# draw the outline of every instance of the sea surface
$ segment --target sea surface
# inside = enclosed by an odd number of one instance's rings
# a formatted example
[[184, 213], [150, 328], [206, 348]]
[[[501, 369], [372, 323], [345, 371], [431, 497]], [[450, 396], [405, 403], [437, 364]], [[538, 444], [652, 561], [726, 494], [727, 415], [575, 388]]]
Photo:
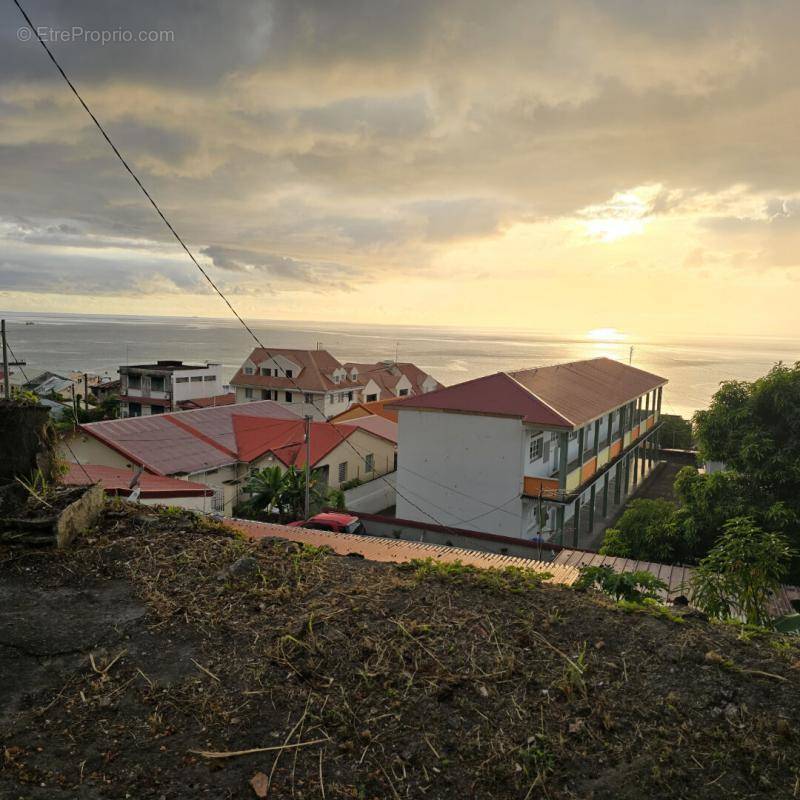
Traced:
[[[341, 361], [374, 361], [388, 359], [410, 360], [448, 385], [504, 370], [513, 370], [601, 356], [616, 358], [668, 378], [662, 410], [687, 416], [706, 406], [720, 382], [733, 379], [749, 381], [767, 372], [777, 361], [792, 363], [800, 359], [800, 341], [765, 337], [690, 337], [669, 339], [605, 341], [583, 337], [568, 338], [522, 330], [271, 321], [248, 321], [266, 347], [325, 348]], [[115, 376], [119, 365], [151, 362], [160, 359], [179, 359], [189, 363], [222, 362], [226, 380], [231, 377], [255, 344], [236, 320], [203, 318], [119, 316], [10, 312], [0, 312], [7, 321], [8, 339], [17, 357], [26, 361], [25, 371], [30, 377], [44, 370], [59, 372], [75, 370]]]

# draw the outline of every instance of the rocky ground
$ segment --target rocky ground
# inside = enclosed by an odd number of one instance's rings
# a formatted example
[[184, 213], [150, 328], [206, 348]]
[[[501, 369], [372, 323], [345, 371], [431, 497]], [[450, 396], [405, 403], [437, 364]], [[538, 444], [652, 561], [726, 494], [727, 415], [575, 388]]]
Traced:
[[706, 622], [698, 614], [616, 605], [600, 596], [544, 584], [521, 572], [481, 572], [452, 566], [376, 564], [278, 540], [252, 544], [184, 513], [111, 505], [94, 535], [67, 551], [0, 548], [0, 739], [3, 751], [0, 797], [57, 800], [108, 798], [520, 798], [800, 798], [800, 650], [793, 639]]

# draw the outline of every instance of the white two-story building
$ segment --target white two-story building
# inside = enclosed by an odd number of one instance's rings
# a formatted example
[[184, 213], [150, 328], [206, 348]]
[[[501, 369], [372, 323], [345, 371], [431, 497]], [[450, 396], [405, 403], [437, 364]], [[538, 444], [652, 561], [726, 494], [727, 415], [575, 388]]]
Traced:
[[583, 542], [580, 537], [593, 530], [596, 512], [605, 515], [611, 503], [620, 503], [654, 462], [664, 378], [607, 358], [491, 375], [388, 405], [398, 413], [397, 517], [527, 539], [543, 538], [575, 546]]
[[177, 410], [183, 401], [216, 396], [223, 394], [222, 364], [210, 363], [204, 365], [191, 365], [171, 360], [160, 360], [155, 363], [120, 366], [119, 371], [120, 378], [119, 399], [121, 417], [145, 416]]

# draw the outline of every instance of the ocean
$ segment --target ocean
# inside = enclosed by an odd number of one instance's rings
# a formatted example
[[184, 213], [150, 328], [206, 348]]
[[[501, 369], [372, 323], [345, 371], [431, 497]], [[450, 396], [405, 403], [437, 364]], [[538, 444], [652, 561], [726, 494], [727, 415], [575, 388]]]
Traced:
[[[373, 361], [396, 358], [413, 362], [448, 385], [502, 370], [513, 370], [601, 356], [619, 359], [668, 378], [662, 410], [687, 416], [706, 405], [722, 380], [751, 380], [767, 372], [777, 361], [792, 363], [800, 358], [798, 340], [759, 337], [689, 337], [632, 341], [605, 341], [580, 337], [566, 338], [539, 332], [496, 329], [270, 321], [248, 321], [266, 347], [325, 348], [342, 361]], [[7, 321], [8, 339], [17, 357], [28, 362], [24, 370], [30, 377], [46, 369], [55, 372], [76, 370], [116, 376], [118, 366], [172, 358], [190, 362], [221, 362], [229, 379], [253, 347], [253, 340], [235, 319], [89, 315], [16, 312], [0, 312]]]

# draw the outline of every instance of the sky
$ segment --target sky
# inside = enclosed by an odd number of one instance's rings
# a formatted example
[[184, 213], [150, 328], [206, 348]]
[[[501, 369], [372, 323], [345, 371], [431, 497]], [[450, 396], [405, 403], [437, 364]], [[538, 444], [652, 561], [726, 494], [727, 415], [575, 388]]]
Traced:
[[[800, 262], [800, 7], [795, 0], [572, 0], [489, 3], [448, 0], [273, 0], [209, 1], [24, 0], [28, 12], [96, 115], [204, 266], [245, 317], [275, 319], [527, 328], [558, 335], [610, 328], [639, 335], [695, 333], [794, 336], [799, 332]], [[8, 1], [0, 6], [0, 307], [5, 310], [221, 316], [226, 311], [141, 195], [35, 41], [29, 41], [17, 8]], [[95, 41], [105, 30], [118, 41]]]

